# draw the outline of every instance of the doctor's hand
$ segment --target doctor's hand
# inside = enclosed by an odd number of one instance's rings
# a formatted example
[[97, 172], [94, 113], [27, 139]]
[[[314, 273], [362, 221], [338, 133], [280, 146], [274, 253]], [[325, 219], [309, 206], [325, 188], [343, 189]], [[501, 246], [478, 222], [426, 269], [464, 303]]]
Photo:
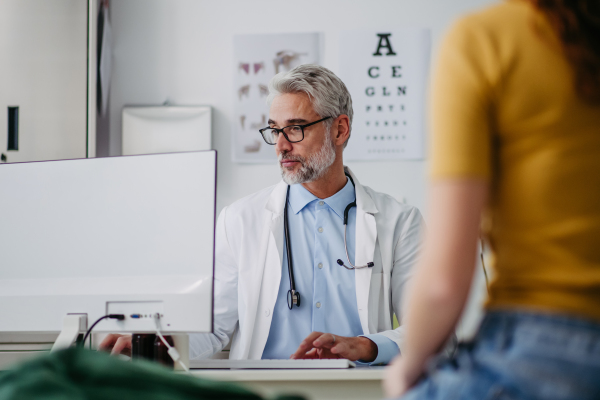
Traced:
[[296, 351], [290, 358], [295, 359], [323, 359], [342, 358], [354, 361], [359, 360], [365, 362], [371, 362], [376, 359], [378, 352], [376, 344], [368, 338], [362, 337], [346, 337], [334, 335], [330, 333], [312, 332], [301, 343], [299, 347]]
[[131, 335], [109, 334], [101, 343], [98, 349], [102, 351], [111, 352], [111, 355], [117, 355], [121, 354], [131, 356], [132, 346], [132, 339]]

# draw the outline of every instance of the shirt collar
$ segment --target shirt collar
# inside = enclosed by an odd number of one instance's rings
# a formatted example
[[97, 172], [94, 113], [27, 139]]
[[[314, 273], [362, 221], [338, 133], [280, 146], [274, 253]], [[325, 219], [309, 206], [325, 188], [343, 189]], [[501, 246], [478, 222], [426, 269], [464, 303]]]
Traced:
[[[349, 179], [347, 179], [346, 185], [339, 191], [330, 197], [322, 200], [343, 220], [344, 211], [348, 204], [355, 201], [355, 191], [353, 186]], [[297, 215], [307, 205], [318, 198], [300, 184], [293, 184], [290, 188], [289, 202], [293, 212]]]
[[295, 184], [290, 186], [289, 199], [289, 203], [292, 210], [296, 215], [307, 205], [318, 198], [310, 192], [300, 184]]

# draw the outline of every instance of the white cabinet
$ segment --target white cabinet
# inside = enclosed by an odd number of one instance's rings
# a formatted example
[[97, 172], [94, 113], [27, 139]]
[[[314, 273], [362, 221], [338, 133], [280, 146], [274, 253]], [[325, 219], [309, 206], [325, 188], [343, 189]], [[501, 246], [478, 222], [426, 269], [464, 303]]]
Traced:
[[[81, 158], [87, 156], [88, 114], [88, 0], [0, 0], [0, 151], [8, 162], [33, 161], [55, 159]], [[18, 107], [18, 150], [8, 150], [9, 107]]]
[[122, 155], [150, 154], [175, 152], [208, 150], [212, 149], [211, 136], [211, 108], [207, 106], [167, 106], [153, 107], [124, 107], [122, 115]]

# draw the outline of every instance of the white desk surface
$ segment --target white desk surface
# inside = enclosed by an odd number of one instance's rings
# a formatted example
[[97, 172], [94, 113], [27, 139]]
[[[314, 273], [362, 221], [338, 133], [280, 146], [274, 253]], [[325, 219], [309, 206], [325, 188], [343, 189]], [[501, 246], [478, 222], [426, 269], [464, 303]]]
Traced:
[[238, 383], [266, 397], [270, 397], [276, 394], [299, 394], [310, 400], [381, 400], [384, 396], [381, 384], [385, 367], [360, 367], [347, 369], [325, 369], [315, 370], [311, 369], [295, 370], [219, 370], [195, 369], [189, 370], [193, 376], [210, 379]]
[[193, 369], [189, 371], [195, 376], [218, 380], [243, 382], [248, 381], [329, 381], [333, 380], [338, 381], [353, 381], [357, 380], [366, 381], [382, 381], [385, 367], [357, 367], [359, 368], [339, 369], [309, 369], [295, 370], [291, 369], [249, 370], [227, 370]]

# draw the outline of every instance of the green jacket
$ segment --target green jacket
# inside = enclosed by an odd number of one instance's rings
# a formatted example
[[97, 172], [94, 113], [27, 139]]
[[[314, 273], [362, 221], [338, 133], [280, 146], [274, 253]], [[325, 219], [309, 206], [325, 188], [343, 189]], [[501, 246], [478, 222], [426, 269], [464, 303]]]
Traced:
[[[0, 375], [0, 400], [151, 400], [201, 400], [224, 399], [255, 400], [263, 399], [258, 394], [232, 383], [213, 381], [173, 372], [159, 365], [144, 361], [129, 362], [120, 360], [107, 354], [76, 348], [48, 354], [24, 363]], [[302, 397], [290, 396], [277, 396], [277, 400], [298, 400]]]

